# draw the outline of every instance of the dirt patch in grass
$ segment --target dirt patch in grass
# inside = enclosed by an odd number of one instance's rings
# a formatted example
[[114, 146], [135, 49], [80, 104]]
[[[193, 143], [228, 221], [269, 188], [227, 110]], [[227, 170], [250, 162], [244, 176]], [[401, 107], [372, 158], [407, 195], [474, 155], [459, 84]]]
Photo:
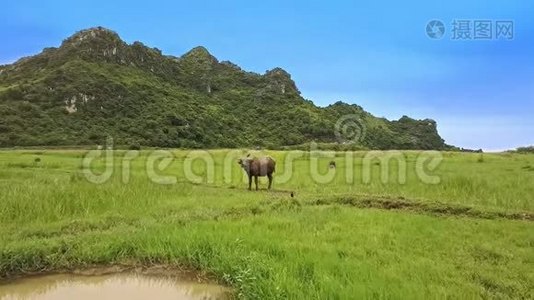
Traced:
[[372, 208], [390, 210], [402, 210], [441, 216], [460, 216], [477, 218], [490, 219], [502, 218], [503, 219], [534, 221], [534, 213], [526, 212], [509, 212], [497, 211], [481, 210], [473, 207], [440, 203], [432, 202], [427, 203], [423, 202], [410, 201], [405, 199], [379, 198], [362, 198], [346, 196], [327, 199], [319, 199], [312, 201], [312, 205], [320, 205], [339, 204], [348, 205], [360, 208]]

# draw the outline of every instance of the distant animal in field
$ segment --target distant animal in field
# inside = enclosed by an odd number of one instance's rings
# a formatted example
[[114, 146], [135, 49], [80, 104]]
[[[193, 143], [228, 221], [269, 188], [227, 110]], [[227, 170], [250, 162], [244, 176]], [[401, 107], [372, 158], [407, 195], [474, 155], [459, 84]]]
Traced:
[[276, 162], [270, 157], [255, 158], [251, 158], [249, 153], [246, 158], [240, 159], [238, 160], [238, 164], [244, 169], [248, 176], [249, 182], [249, 190], [251, 190], [252, 181], [252, 177], [254, 177], [255, 185], [258, 191], [258, 177], [268, 176], [269, 182], [268, 188], [271, 189], [273, 178], [272, 174], [275, 172], [275, 168]]
[[330, 161], [329, 164], [329, 168], [336, 168], [336, 162], [334, 161]]

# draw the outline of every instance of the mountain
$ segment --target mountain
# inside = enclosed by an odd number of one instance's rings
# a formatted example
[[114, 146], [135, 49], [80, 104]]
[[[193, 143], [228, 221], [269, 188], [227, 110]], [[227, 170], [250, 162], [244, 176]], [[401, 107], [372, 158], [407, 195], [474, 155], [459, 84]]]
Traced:
[[[63, 41], [59, 48], [46, 48], [38, 55], [21, 59], [13, 64], [0, 66], [0, 147], [44, 145], [50, 146], [103, 144], [108, 137], [113, 137], [115, 144], [189, 148], [212, 147], [245, 147], [262, 146], [272, 148], [302, 144], [313, 141], [321, 143], [346, 143], [343, 133], [359, 147], [378, 149], [443, 149], [447, 146], [439, 135], [434, 120], [415, 120], [405, 116], [395, 122], [375, 117], [358, 106], [339, 102], [322, 108], [303, 98], [291, 76], [281, 68], [275, 68], [262, 75], [245, 71], [229, 61], [219, 61], [203, 47], [196, 47], [180, 57], [164, 55], [156, 48], [150, 48], [139, 42], [127, 44], [113, 31], [98, 27], [80, 31]], [[355, 129], [340, 123], [347, 114], [356, 117]]]

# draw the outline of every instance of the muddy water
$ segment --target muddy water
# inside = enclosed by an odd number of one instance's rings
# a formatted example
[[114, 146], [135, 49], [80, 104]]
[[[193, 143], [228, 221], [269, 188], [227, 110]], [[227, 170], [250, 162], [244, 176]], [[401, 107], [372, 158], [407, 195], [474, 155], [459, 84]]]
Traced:
[[181, 281], [175, 278], [133, 274], [113, 274], [111, 275], [90, 276], [80, 275], [54, 275], [26, 278], [7, 284], [0, 284], [0, 300], [7, 300], [87, 300], [91, 299], [104, 300], [126, 300], [159, 299], [163, 300], [172, 299], [227, 299], [230, 291], [224, 287], [211, 284]]

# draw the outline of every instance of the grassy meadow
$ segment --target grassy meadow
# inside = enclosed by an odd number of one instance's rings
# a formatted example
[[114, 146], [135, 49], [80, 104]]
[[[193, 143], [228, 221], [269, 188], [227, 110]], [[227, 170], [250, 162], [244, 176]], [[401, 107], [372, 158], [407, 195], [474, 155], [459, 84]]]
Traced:
[[[101, 173], [112, 169], [110, 178], [101, 184], [89, 182], [84, 174], [83, 159], [88, 150], [0, 150], [0, 278], [4, 279], [28, 273], [75, 269], [98, 265], [125, 264], [168, 264], [209, 273], [221, 283], [233, 287], [237, 298], [258, 299], [347, 299], [370, 298], [390, 299], [463, 298], [534, 299], [534, 155], [512, 153], [490, 154], [444, 152], [439, 154], [443, 161], [433, 167], [422, 166], [437, 182], [425, 183], [417, 171], [422, 153], [415, 151], [398, 152], [396, 156], [406, 164], [405, 170], [395, 159], [386, 164], [377, 159], [366, 161], [366, 152], [336, 153], [267, 151], [277, 162], [273, 190], [266, 190], [267, 178], [260, 179], [260, 191], [248, 191], [245, 177], [235, 160], [248, 152], [232, 150], [187, 151], [173, 150], [170, 165], [155, 172], [157, 176], [174, 176], [173, 184], [156, 183], [146, 168], [153, 151], [145, 150], [130, 160], [127, 151], [113, 151], [110, 159], [96, 158], [90, 165], [92, 171]], [[334, 159], [337, 168], [331, 170], [328, 165]]]

